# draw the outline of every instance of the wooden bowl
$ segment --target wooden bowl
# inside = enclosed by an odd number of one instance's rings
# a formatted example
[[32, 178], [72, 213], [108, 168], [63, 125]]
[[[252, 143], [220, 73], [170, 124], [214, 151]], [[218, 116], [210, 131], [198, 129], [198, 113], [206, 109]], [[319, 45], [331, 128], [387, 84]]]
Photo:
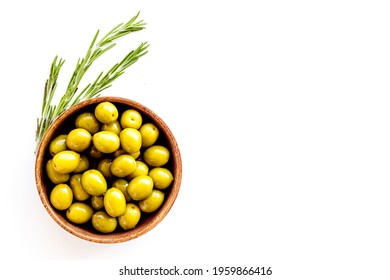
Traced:
[[[67, 110], [56, 119], [49, 128], [42, 139], [36, 154], [35, 171], [36, 184], [39, 195], [44, 207], [57, 224], [70, 233], [78, 237], [88, 241], [100, 243], [116, 243], [128, 241], [138, 237], [153, 229], [156, 225], [160, 223], [168, 213], [176, 200], [181, 185], [182, 169], [182, 163], [179, 148], [175, 139], [169, 128], [161, 118], [152, 111], [144, 106], [134, 101], [119, 97], [98, 97], [80, 103]], [[144, 122], [151, 121], [159, 128], [160, 134], [158, 142], [167, 147], [170, 151], [171, 155], [167, 166], [172, 172], [174, 179], [171, 186], [166, 189], [165, 194], [165, 200], [163, 204], [156, 212], [149, 214], [142, 213], [141, 220], [135, 228], [127, 231], [122, 231], [118, 229], [112, 233], [107, 234], [99, 233], [93, 229], [92, 225], [77, 225], [70, 222], [64, 214], [64, 211], [58, 211], [51, 206], [50, 199], [50, 192], [54, 185], [47, 177], [45, 166], [48, 159], [50, 158], [49, 147], [50, 141], [60, 134], [67, 133], [74, 125], [74, 121], [78, 114], [88, 111], [92, 112], [97, 104], [104, 101], [108, 101], [116, 105], [119, 112], [132, 108], [138, 110], [144, 118]]]

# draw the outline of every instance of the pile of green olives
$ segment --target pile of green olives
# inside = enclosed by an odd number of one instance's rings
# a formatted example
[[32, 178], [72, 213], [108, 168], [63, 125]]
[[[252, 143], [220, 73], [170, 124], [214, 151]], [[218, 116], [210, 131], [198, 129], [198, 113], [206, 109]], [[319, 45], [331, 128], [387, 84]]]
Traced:
[[49, 196], [51, 205], [65, 216], [72, 223], [89, 227], [100, 233], [110, 233], [116, 231], [126, 231], [136, 227], [144, 216], [157, 211], [164, 202], [166, 192], [172, 184], [174, 178], [172, 172], [169, 168], [170, 152], [163, 141], [158, 141], [161, 137], [159, 129], [155, 124], [134, 108], [125, 108], [120, 111], [114, 103], [104, 101], [96, 105], [89, 111], [78, 113], [69, 129], [65, 133], [57, 135], [49, 144], [48, 152], [49, 156], [46, 162], [46, 175], [52, 186]]

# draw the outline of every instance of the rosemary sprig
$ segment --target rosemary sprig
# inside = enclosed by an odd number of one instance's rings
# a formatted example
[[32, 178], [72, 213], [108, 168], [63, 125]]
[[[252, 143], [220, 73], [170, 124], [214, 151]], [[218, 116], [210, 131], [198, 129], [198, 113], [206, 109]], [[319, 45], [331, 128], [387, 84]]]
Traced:
[[53, 97], [56, 89], [59, 72], [65, 61], [56, 56], [51, 65], [49, 77], [46, 81], [43, 98], [41, 117], [37, 119], [36, 139], [37, 147], [40, 142], [44, 134], [53, 121], [57, 117], [67, 109], [80, 102], [98, 96], [100, 92], [112, 85], [112, 82], [124, 73], [125, 69], [132, 65], [141, 57], [147, 53], [147, 49], [149, 45], [145, 42], [140, 44], [137, 48], [128, 53], [123, 60], [111, 67], [105, 75], [102, 71], [93, 83], [88, 84], [80, 93], [76, 95], [81, 81], [85, 74], [96, 59], [116, 45], [115, 41], [120, 38], [131, 33], [145, 29], [145, 23], [141, 20], [137, 22], [138, 13], [126, 23], [119, 24], [113, 28], [98, 41], [99, 29], [96, 33], [84, 57], [78, 59], [75, 69], [73, 72], [65, 92], [56, 106], [52, 104]]

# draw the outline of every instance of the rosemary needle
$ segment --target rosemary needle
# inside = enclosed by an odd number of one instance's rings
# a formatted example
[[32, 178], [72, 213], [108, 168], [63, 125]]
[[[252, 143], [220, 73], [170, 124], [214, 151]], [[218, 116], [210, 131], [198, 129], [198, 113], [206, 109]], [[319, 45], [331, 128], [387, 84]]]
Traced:
[[45, 84], [42, 105], [41, 117], [37, 119], [36, 137], [35, 139], [38, 146], [43, 136], [53, 121], [57, 117], [67, 109], [80, 102], [86, 100], [99, 96], [100, 92], [110, 87], [113, 81], [123, 74], [126, 68], [132, 65], [141, 57], [146, 54], [149, 44], [145, 42], [140, 44], [137, 48], [129, 52], [124, 58], [109, 69], [106, 73], [101, 72], [96, 79], [82, 90], [76, 95], [81, 81], [84, 75], [96, 59], [116, 45], [116, 40], [131, 33], [139, 31], [144, 29], [146, 24], [141, 20], [137, 21], [139, 14], [138, 12], [135, 16], [125, 23], [118, 24], [113, 28], [98, 41], [99, 29], [96, 33], [84, 57], [78, 59], [75, 69], [72, 74], [65, 92], [57, 104], [52, 104], [54, 94], [57, 87], [57, 82], [60, 71], [65, 61], [57, 56], [54, 59], [51, 65], [49, 76]]

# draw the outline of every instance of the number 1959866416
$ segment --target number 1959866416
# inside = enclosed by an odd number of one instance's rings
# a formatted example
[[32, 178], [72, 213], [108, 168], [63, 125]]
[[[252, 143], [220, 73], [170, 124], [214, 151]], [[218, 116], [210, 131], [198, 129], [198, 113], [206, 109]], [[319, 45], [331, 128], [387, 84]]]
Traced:
[[227, 266], [223, 267], [213, 267], [213, 275], [250, 275], [267, 276], [272, 275], [272, 271], [271, 267], [250, 267], [230, 266]]

